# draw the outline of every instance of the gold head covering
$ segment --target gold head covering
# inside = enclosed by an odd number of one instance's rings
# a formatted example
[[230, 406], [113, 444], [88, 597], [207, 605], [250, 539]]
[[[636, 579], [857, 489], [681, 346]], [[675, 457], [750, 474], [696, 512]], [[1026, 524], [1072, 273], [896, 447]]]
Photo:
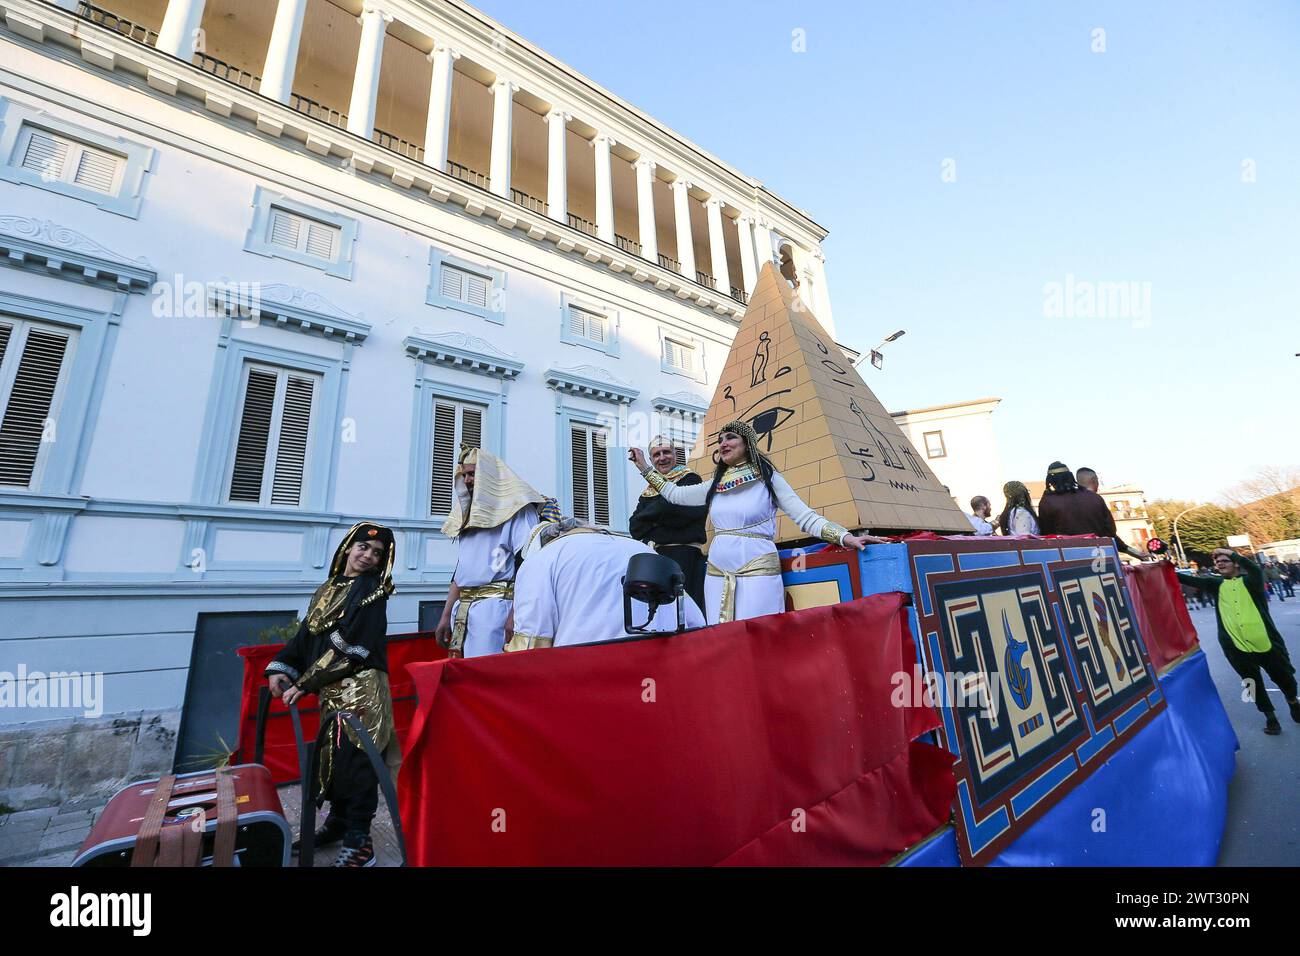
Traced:
[[[395, 591], [392, 575], [395, 559], [395, 541], [392, 531], [386, 527], [372, 522], [361, 522], [351, 527], [337, 547], [330, 565], [329, 577], [316, 591], [308, 605], [307, 624], [312, 635], [335, 628], [346, 615], [350, 607], [359, 603], [361, 607], [386, 598]], [[386, 550], [383, 566], [377, 572], [354, 578], [340, 578], [346, 568], [347, 552], [357, 540], [373, 540], [385, 544]], [[378, 582], [371, 588], [369, 581], [378, 576]]]
[[[548, 500], [516, 475], [506, 463], [493, 454], [482, 449], [462, 446], [454, 481], [452, 509], [442, 528], [443, 535], [454, 539], [468, 529], [497, 527], [514, 516], [519, 510], [529, 504], [542, 505]], [[464, 482], [463, 466], [467, 464], [476, 464], [474, 491], [472, 497]]]

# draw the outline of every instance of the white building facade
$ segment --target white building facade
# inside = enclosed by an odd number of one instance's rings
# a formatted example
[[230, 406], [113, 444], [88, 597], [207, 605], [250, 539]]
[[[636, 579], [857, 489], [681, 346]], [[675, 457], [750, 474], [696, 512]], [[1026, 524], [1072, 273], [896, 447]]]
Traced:
[[995, 516], [1000, 513], [1004, 503], [1002, 487], [1006, 480], [1003, 475], [992, 419], [993, 413], [1001, 398], [983, 398], [969, 401], [894, 412], [890, 413], [913, 445], [925, 455], [927, 464], [950, 492], [958, 507], [969, 515], [970, 502], [973, 497], [982, 496], [989, 498]]
[[[0, 397], [0, 672], [103, 672], [103, 712], [180, 709], [185, 698], [199, 616], [233, 612], [301, 612], [347, 526], [366, 517], [395, 528], [398, 591], [389, 604], [390, 633], [415, 631], [444, 597], [456, 550], [440, 533], [457, 444], [468, 440], [499, 454], [566, 512], [624, 529], [640, 488], [625, 451], [661, 430], [692, 444], [761, 262], [791, 258], [806, 302], [833, 332], [819, 226], [804, 213], [464, 4], [445, 0], [123, 0], [115, 6], [0, 0]], [[0, 708], [0, 725], [73, 713]]]

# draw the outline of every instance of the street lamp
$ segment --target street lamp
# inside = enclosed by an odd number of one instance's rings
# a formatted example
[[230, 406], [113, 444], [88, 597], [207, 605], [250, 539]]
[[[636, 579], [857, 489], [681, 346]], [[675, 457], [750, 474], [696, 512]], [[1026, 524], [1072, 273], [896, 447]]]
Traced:
[[905, 330], [898, 330], [887, 337], [874, 348], [854, 362], [852, 367], [856, 369], [862, 362], [869, 358], [873, 366], [878, 369], [881, 369], [883, 365], [883, 355], [880, 350], [887, 344], [896, 340], [905, 334]]
[[1185, 552], [1181, 543], [1181, 539], [1178, 535], [1178, 522], [1181, 517], [1190, 512], [1206, 506], [1205, 504], [1200, 504], [1184, 510], [1177, 515], [1173, 521], [1172, 534], [1174, 538], [1178, 552], [1180, 566], [1186, 566], [1186, 561]]

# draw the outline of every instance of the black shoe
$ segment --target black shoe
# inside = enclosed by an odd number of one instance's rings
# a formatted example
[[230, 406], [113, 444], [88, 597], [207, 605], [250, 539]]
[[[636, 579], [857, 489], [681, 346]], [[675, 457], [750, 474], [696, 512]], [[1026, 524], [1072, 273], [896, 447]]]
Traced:
[[1291, 717], [1296, 723], [1300, 723], [1300, 699], [1289, 702], [1289, 709]]
[[363, 868], [375, 866], [377, 862], [372, 839], [368, 835], [360, 846], [350, 846], [345, 843], [333, 865], [339, 868]]
[[1281, 732], [1281, 727], [1275, 714], [1270, 714], [1267, 719], [1266, 725], [1263, 732], [1268, 735], [1279, 735]]
[[[342, 822], [328, 817], [325, 822], [315, 833], [314, 844], [315, 849], [335, 844], [343, 840], [346, 832], [346, 825]], [[301, 839], [293, 841], [292, 852], [297, 853], [300, 849]]]

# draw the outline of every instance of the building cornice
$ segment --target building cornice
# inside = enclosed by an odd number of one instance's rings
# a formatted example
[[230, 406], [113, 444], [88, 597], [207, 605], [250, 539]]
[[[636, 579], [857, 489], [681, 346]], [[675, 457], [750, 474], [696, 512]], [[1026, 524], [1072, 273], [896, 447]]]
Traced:
[[210, 291], [210, 304], [218, 313], [259, 323], [272, 323], [276, 326], [353, 344], [364, 342], [371, 330], [371, 326], [360, 321], [363, 316], [347, 313], [317, 293], [283, 283], [237, 283], [229, 282]]
[[145, 293], [153, 287], [157, 277], [154, 268], [143, 258], [128, 259], [108, 249], [81, 233], [51, 221], [19, 216], [0, 216], [0, 261], [12, 267], [115, 289], [124, 292]]
[[638, 397], [639, 391], [607, 370], [590, 364], [571, 368], [552, 367], [546, 370], [545, 379], [548, 386], [558, 392], [576, 396], [590, 398], [615, 404], [629, 404]]
[[402, 343], [408, 354], [417, 359], [505, 380], [514, 380], [526, 366], [518, 358], [497, 348], [482, 338], [455, 331], [437, 334], [409, 335]]

